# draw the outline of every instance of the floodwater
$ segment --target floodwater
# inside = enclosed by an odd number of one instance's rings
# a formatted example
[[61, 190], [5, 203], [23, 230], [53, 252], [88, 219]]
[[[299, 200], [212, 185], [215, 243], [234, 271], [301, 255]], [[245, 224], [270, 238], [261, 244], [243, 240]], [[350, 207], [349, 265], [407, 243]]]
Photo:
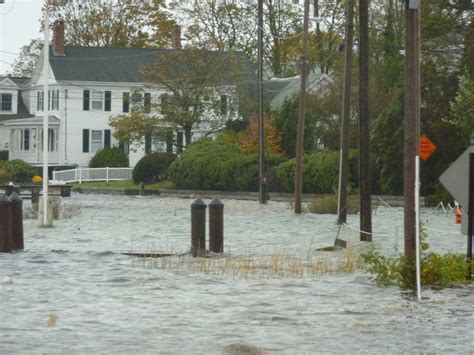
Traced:
[[[73, 194], [72, 198], [63, 200], [63, 206], [70, 216], [56, 221], [52, 229], [38, 228], [36, 220], [25, 220], [25, 252], [0, 255], [0, 354], [31, 353], [63, 354], [68, 353], [219, 354], [225, 346], [234, 343], [254, 344], [273, 354], [328, 353], [474, 353], [474, 286], [439, 290], [423, 288], [423, 301], [419, 304], [412, 294], [400, 291], [397, 287], [377, 287], [364, 272], [322, 274], [318, 276], [226, 275], [205, 274], [194, 270], [152, 267], [119, 253], [156, 251], [180, 253], [188, 250], [190, 245], [190, 200], [163, 198]], [[334, 215], [294, 215], [289, 204], [272, 202], [267, 206], [259, 206], [256, 201], [225, 201], [225, 250], [228, 256], [251, 255], [262, 257], [275, 253], [304, 254], [323, 246], [332, 245], [338, 232]], [[459, 234], [460, 227], [454, 224], [454, 215], [437, 214], [434, 210], [425, 209], [423, 214], [432, 250], [444, 252], [465, 252], [467, 239]], [[386, 255], [403, 251], [403, 210], [379, 207], [373, 217], [375, 243]], [[349, 216], [349, 225], [341, 228], [339, 237], [356, 243], [358, 216]]]

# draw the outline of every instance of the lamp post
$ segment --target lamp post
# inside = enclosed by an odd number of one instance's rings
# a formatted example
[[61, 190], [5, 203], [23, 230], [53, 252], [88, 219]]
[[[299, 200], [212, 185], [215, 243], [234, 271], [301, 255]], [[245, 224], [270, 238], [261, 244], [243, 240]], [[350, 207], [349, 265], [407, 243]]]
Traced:
[[43, 147], [43, 211], [42, 226], [44, 227], [48, 226], [48, 187], [49, 183], [48, 166], [48, 156], [49, 134], [48, 126], [49, 112], [49, 88], [48, 84], [49, 78], [49, 0], [46, 0], [44, 19], [44, 40], [43, 53], [44, 57], [43, 68], [43, 90], [44, 94], [43, 105], [43, 133], [42, 137]]

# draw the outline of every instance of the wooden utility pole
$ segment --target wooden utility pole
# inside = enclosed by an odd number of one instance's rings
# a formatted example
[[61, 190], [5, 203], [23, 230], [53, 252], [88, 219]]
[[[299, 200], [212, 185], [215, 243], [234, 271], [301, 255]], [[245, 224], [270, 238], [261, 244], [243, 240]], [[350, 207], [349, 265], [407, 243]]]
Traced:
[[352, 56], [353, 34], [353, 16], [354, 0], [347, 0], [346, 19], [346, 24], [344, 52], [343, 88], [342, 104], [341, 123], [340, 157], [339, 182], [338, 191], [339, 189], [338, 210], [338, 224], [346, 223], [347, 217], [347, 203], [348, 166], [349, 144], [350, 103], [351, 97]]
[[368, 0], [359, 0], [359, 179], [360, 201], [360, 241], [372, 241], [371, 198], [371, 176], [370, 153], [370, 124], [369, 101], [369, 47], [368, 42], [369, 38], [368, 31]]
[[419, 4], [420, 0], [406, 0], [406, 28], [405, 61], [405, 113], [404, 136], [404, 237], [405, 257], [411, 262], [415, 263], [416, 237], [415, 193], [416, 176], [415, 178], [415, 158], [419, 153], [420, 117], [420, 32]]
[[259, 204], [267, 204], [265, 168], [265, 150], [264, 127], [263, 100], [263, 25], [263, 0], [258, 0], [258, 69], [257, 77], [258, 85], [257, 93], [258, 119], [259, 152]]
[[305, 0], [304, 7], [303, 39], [303, 45], [301, 61], [301, 80], [300, 95], [298, 116], [296, 148], [296, 154], [295, 161], [296, 159], [295, 178], [295, 214], [302, 214], [302, 176], [304, 136], [305, 115], [306, 97], [306, 91], [308, 71], [308, 62], [307, 58], [308, 48], [309, 9], [309, 0]]

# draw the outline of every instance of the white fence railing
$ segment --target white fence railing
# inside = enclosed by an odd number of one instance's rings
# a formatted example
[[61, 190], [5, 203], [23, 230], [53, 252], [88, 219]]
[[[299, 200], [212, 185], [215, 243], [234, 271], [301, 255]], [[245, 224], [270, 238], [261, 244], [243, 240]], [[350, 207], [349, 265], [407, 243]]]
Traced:
[[132, 178], [132, 174], [133, 168], [79, 168], [81, 167], [75, 169], [59, 171], [53, 171], [53, 182], [62, 182], [66, 183], [77, 182], [81, 183], [87, 181], [105, 181], [107, 182], [115, 180], [127, 180]]

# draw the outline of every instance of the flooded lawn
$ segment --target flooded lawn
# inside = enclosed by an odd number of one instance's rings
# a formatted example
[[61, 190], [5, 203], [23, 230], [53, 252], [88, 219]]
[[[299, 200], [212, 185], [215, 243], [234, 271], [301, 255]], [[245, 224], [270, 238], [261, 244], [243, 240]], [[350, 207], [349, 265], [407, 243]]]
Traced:
[[[247, 258], [262, 266], [263, 272], [232, 272], [194, 267], [195, 263], [188, 255], [171, 262], [141, 260], [120, 253], [160, 251], [185, 254], [190, 248], [190, 200], [150, 197], [138, 197], [73, 194], [72, 198], [63, 200], [70, 217], [56, 221], [52, 229], [40, 229], [35, 220], [25, 220], [25, 252], [0, 255], [0, 353], [134, 353], [219, 354], [225, 346], [234, 343], [254, 344], [271, 353], [305, 353], [324, 352], [347, 353], [369, 352], [386, 353], [401, 352], [472, 353], [474, 346], [474, 286], [440, 290], [423, 289], [423, 303], [417, 303], [410, 293], [401, 292], [397, 287], [376, 287], [364, 272], [286, 273], [272, 272], [270, 263], [273, 257], [304, 260], [313, 255], [322, 255], [315, 249], [333, 244], [339, 229], [332, 215], [294, 215], [289, 204], [272, 202], [267, 206], [259, 206], [257, 202], [225, 200], [225, 259]], [[439, 252], [466, 252], [466, 238], [460, 235], [460, 227], [454, 224], [454, 215], [437, 214], [434, 210], [425, 209], [422, 214], [431, 248]], [[403, 214], [401, 209], [380, 207], [373, 216], [375, 244], [386, 254], [403, 252]], [[358, 216], [349, 216], [349, 226], [341, 227], [340, 238], [353, 242], [358, 249]], [[343, 252], [324, 256], [328, 261], [347, 258]]]

